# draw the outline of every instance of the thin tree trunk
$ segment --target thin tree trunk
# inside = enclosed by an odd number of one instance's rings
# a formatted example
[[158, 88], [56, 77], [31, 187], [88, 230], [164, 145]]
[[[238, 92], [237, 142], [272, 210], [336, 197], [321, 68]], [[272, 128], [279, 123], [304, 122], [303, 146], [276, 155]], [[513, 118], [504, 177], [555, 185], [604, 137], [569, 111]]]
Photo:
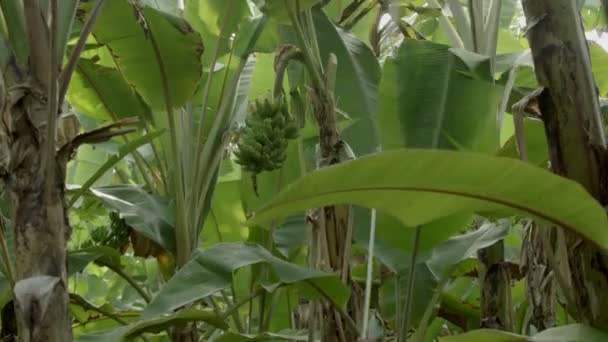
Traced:
[[540, 226], [532, 220], [525, 229], [521, 260], [521, 268], [522, 272], [526, 277], [526, 297], [529, 305], [522, 328], [523, 332], [532, 335], [537, 332], [554, 327], [556, 314], [556, 285], [554, 273], [551, 270], [548, 258], [549, 253], [553, 253], [554, 240], [555, 232], [553, 228]]
[[504, 244], [502, 240], [492, 245], [483, 249], [478, 252], [480, 271], [479, 275], [481, 291], [481, 327], [509, 331], [513, 331], [513, 323], [511, 299], [511, 279], [510, 272], [504, 261]]
[[[551, 227], [541, 227], [537, 222], [530, 220], [524, 229], [520, 263], [520, 272], [526, 276], [526, 297], [528, 302], [521, 331], [530, 335], [555, 326], [556, 310], [556, 296], [557, 284], [555, 280], [555, 273], [551, 268], [551, 260], [547, 257], [554, 254], [555, 246], [556, 231]], [[524, 112], [540, 119], [542, 115], [538, 105], [538, 95], [543, 91], [541, 89], [532, 92], [513, 106], [513, 112], [515, 128], [516, 142], [519, 152], [520, 160], [528, 161], [524, 127]]]
[[[316, 260], [318, 265], [340, 274], [343, 282], [349, 285], [350, 281], [350, 268], [349, 264], [352, 235], [352, 208], [348, 205], [336, 205], [322, 208], [318, 211], [317, 223], [313, 240], [314, 247], [319, 252], [315, 253], [322, 260]], [[319, 168], [337, 164], [342, 161], [345, 147], [339, 135], [333, 95], [335, 84], [335, 74], [337, 66], [337, 61], [335, 55], [331, 55], [327, 66], [325, 75], [326, 89], [312, 89], [311, 94], [314, 110], [314, 114], [319, 127], [320, 149]], [[347, 342], [356, 340], [358, 334], [338, 312], [326, 303], [323, 309], [323, 341], [340, 341]], [[352, 318], [359, 316], [362, 301], [356, 300], [361, 297], [361, 292], [354, 288], [353, 295], [349, 304], [348, 311]]]
[[[607, 204], [606, 177], [606, 142], [599, 108], [598, 95], [591, 69], [589, 53], [580, 16], [576, 8], [576, 2], [569, 0], [522, 0], [528, 26], [528, 37], [533, 55], [538, 82], [544, 89], [537, 99], [545, 126], [549, 149], [551, 167], [554, 172], [579, 182], [603, 205]], [[603, 328], [608, 328], [608, 291], [608, 256], [595, 245], [571, 232], [556, 232], [564, 238], [557, 239], [555, 250], [562, 253], [546, 255], [549, 260], [556, 260], [553, 270], [560, 281], [560, 286], [574, 309], [572, 313], [580, 322]]]
[[64, 180], [67, 158], [51, 158], [52, 166], [55, 170], [50, 193], [44, 191], [47, 174], [42, 166], [42, 150], [47, 142], [44, 126], [34, 120], [47, 117], [46, 96], [36, 91], [36, 87], [28, 85], [22, 88], [17, 87], [9, 93], [10, 104], [4, 118], [8, 125], [4, 127], [6, 136], [11, 138], [6, 142], [10, 151], [10, 161], [3, 175], [4, 182], [10, 196], [12, 211], [11, 216], [15, 234], [16, 271], [15, 299], [19, 331], [22, 341], [71, 341], [71, 329], [68, 311], [68, 301], [66, 263], [66, 245], [70, 232], [64, 202]]
[[[19, 341], [67, 342], [72, 340], [71, 324], [68, 309], [69, 300], [67, 288], [66, 247], [70, 232], [64, 200], [65, 171], [71, 148], [66, 149], [63, 153], [56, 153], [55, 128], [59, 114], [57, 92], [57, 85], [60, 62], [54, 52], [53, 40], [57, 22], [54, 17], [49, 28], [47, 16], [41, 11], [38, 0], [24, 0], [23, 4], [29, 50], [28, 66], [11, 65], [5, 77], [8, 81], [5, 94], [6, 100], [0, 109], [2, 117], [0, 140], [0, 173], [10, 199], [12, 224], [15, 234], [15, 275], [14, 298]], [[56, 15], [57, 1], [50, 1], [51, 14]]]

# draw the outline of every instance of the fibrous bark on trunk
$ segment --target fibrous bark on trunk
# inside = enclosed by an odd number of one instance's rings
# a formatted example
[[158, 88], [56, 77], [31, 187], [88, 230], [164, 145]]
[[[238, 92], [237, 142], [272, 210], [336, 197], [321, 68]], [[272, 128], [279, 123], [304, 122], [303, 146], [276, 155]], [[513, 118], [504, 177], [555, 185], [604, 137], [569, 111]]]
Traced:
[[[0, 89], [0, 175], [10, 198], [11, 216], [15, 237], [15, 275], [14, 300], [19, 333], [21, 341], [66, 342], [72, 340], [66, 265], [66, 249], [70, 231], [64, 195], [66, 166], [74, 151], [81, 144], [103, 142], [115, 136], [130, 132], [134, 129], [113, 130], [121, 127], [136, 124], [138, 120], [126, 119], [80, 134], [78, 119], [73, 115], [58, 116], [56, 130], [49, 140], [46, 120], [48, 116], [47, 99], [41, 85], [33, 78], [23, 79], [14, 75], [12, 84]], [[13, 65], [16, 75], [25, 73]], [[47, 154], [48, 144], [52, 144], [51, 155]], [[53, 172], [48, 172], [48, 167], [53, 167]]]
[[[350, 267], [349, 263], [352, 234], [352, 207], [348, 205], [337, 205], [320, 208], [317, 212], [316, 222], [313, 226], [313, 255], [317, 255], [316, 266], [339, 273], [344, 283], [352, 286], [350, 279]], [[346, 147], [339, 135], [333, 95], [333, 91], [335, 84], [335, 73], [337, 66], [337, 61], [335, 55], [330, 55], [325, 75], [326, 89], [311, 89], [310, 93], [312, 101], [315, 118], [319, 127], [319, 144], [320, 154], [318, 163], [319, 167], [324, 167], [334, 165], [344, 161]], [[323, 341], [355, 341], [358, 335], [357, 330], [353, 331], [353, 326], [346, 323], [345, 318], [326, 302], [323, 309]], [[354, 289], [353, 294], [358, 292], [359, 296], [353, 296], [348, 306], [349, 315], [356, 318], [360, 316], [362, 301], [358, 300], [361, 296], [361, 292]]]
[[23, 0], [23, 7], [29, 52], [27, 66], [13, 60], [2, 76], [7, 82], [0, 103], [0, 174], [10, 199], [12, 225], [15, 233], [15, 271], [14, 300], [20, 341], [71, 341], [72, 337], [68, 305], [69, 301], [67, 288], [66, 247], [70, 232], [64, 200], [64, 179], [69, 153], [56, 153], [55, 126], [59, 115], [56, 89], [58, 74], [61, 62], [55, 53], [54, 44], [57, 22], [57, 1], [49, 1], [50, 13], [43, 13], [38, 0]]
[[[599, 201], [605, 206], [608, 201], [607, 181], [606, 142], [599, 106], [598, 95], [591, 69], [589, 52], [580, 15], [573, 0], [522, 0], [528, 26], [527, 34], [533, 55], [538, 82], [544, 89], [537, 98], [548, 141], [551, 167], [554, 172], [579, 182]], [[558, 239], [556, 250], [565, 251], [557, 256], [551, 255], [547, 258], [556, 258], [558, 264], [553, 266], [553, 272], [560, 272], [562, 291], [568, 292], [574, 308], [573, 314], [583, 323], [603, 328], [608, 328], [608, 294], [605, 290], [608, 286], [608, 256], [595, 245], [572, 232], [563, 232], [564, 239]]]
[[485, 328], [512, 331], [513, 327], [513, 323], [511, 299], [511, 278], [509, 269], [504, 261], [504, 244], [502, 240], [489, 247], [482, 249], [478, 252], [478, 256], [480, 268], [481, 306], [481, 321], [480, 327]]
[[[47, 99], [36, 82], [30, 82], [8, 88], [8, 103], [3, 114], [3, 158], [7, 164], [2, 165], [2, 177], [10, 198], [15, 239], [16, 266], [15, 275], [15, 300], [20, 336], [23, 341], [71, 341], [71, 327], [68, 312], [68, 303], [66, 261], [66, 246], [70, 231], [66, 216], [66, 210], [64, 202], [64, 180], [67, 157], [47, 159], [42, 150], [48, 140], [46, 135]], [[51, 167], [55, 168], [54, 177], [50, 193], [45, 194], [46, 168], [41, 167], [43, 158], [52, 162]]]
[[555, 234], [554, 230], [547, 227], [539, 226], [536, 222], [531, 221], [526, 228], [524, 234], [524, 239], [521, 258], [521, 267], [522, 271], [526, 276], [526, 297], [528, 301], [528, 308], [522, 329], [527, 333], [531, 335], [539, 331], [554, 327], [556, 314], [556, 285], [554, 273], [550, 267], [551, 263], [548, 259], [548, 255], [554, 253], [554, 238]]

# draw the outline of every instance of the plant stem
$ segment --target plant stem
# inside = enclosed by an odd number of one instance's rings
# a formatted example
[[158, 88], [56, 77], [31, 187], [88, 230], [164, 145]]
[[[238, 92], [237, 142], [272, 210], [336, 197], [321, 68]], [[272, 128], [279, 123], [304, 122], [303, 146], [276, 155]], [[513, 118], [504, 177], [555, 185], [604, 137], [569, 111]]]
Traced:
[[326, 89], [321, 75], [315, 65], [315, 60], [312, 55], [311, 50], [308, 45], [307, 40], [299, 20], [296, 15], [299, 13], [294, 13], [294, 11], [288, 0], [284, 0], [285, 5], [290, 18], [291, 23], [294, 27], [296, 34], [296, 38], [298, 42], [300, 49], [303, 53], [305, 64], [309, 73], [314, 88], [319, 89], [317, 90]]
[[79, 295], [72, 293], [69, 294], [70, 299], [77, 303], [78, 305], [82, 306], [85, 310], [89, 310], [97, 312], [117, 322], [122, 325], [128, 325], [129, 323], [117, 315], [111, 312], [107, 311], [100, 307], [98, 307], [90, 303], [85, 299]]
[[418, 250], [419, 250], [421, 231], [421, 226], [417, 226], [415, 231], [415, 235], [412, 254], [411, 256], [409, 273], [408, 280], [408, 286], [406, 296], [406, 303], [404, 308], [403, 323], [401, 326], [402, 331], [400, 332], [399, 336], [405, 340], [408, 332], [410, 323], [412, 307], [414, 290], [415, 282], [415, 273]]
[[284, 76], [287, 68], [289, 64], [292, 60], [296, 60], [303, 61], [303, 55], [301, 51], [297, 48], [293, 48], [288, 51], [284, 54], [279, 54], [278, 59], [275, 65], [275, 77], [273, 93], [273, 97], [276, 99], [283, 95], [283, 90]]
[[135, 289], [146, 302], [146, 303], [150, 303], [151, 299], [147, 292], [131, 277], [122, 269], [118, 267], [114, 267], [113, 265], [99, 261], [97, 263], [110, 269], [125, 280], [130, 285]]
[[[175, 164], [175, 185], [176, 209], [176, 224], [175, 231], [177, 243], [177, 264], [178, 268], [186, 264], [189, 260], [194, 247], [185, 217], [184, 206], [184, 191], [182, 163], [180, 159]], [[147, 33], [154, 51], [155, 58], [158, 65], [161, 77], [163, 94], [166, 109], [170, 128], [171, 140], [171, 147], [173, 156], [177, 159], [178, 153], [177, 135], [178, 135], [172, 101], [168, 81], [168, 77], [161, 51], [154, 34], [152, 30], [148, 27]], [[143, 13], [140, 14], [143, 19]]]
[[340, 305], [330, 296], [318, 286], [313, 282], [309, 280], [305, 281], [312, 287], [328, 301], [331, 305], [341, 316], [351, 329], [355, 332], [360, 336], [359, 330], [355, 322], [341, 305]]
[[368, 248], [368, 259], [367, 264], [366, 285], [365, 290], [364, 309], [363, 320], [362, 337], [367, 339], [369, 316], [371, 297], [371, 291], [373, 279], [373, 266], [374, 248], [376, 229], [376, 209], [371, 209], [371, 215], [370, 234]]
[[[232, 8], [233, 0], [226, 1], [227, 8], [225, 9], [223, 17], [218, 40], [212, 55], [210, 68], [203, 92], [202, 103], [200, 118], [196, 136], [195, 159], [194, 164], [196, 168], [199, 163], [204, 145], [205, 145], [204, 132], [204, 120], [208, 105], [211, 88], [215, 73], [215, 66], [217, 62], [221, 48], [222, 37], [224, 36], [227, 23]], [[208, 139], [206, 143], [210, 143]], [[193, 207], [194, 210], [196, 207]]]
[[[243, 298], [236, 302], [219, 317], [224, 320], [231, 315], [242, 306], [248, 303], [264, 292], [266, 292], [262, 289], [257, 289], [259, 290], [254, 291], [249, 295]], [[211, 327], [207, 332], [202, 338], [201, 341], [208, 341], [217, 328]]]
[[48, 82], [51, 72], [50, 59], [48, 54], [51, 53], [49, 37], [56, 37], [50, 36], [38, 0], [23, 0], [23, 5], [28, 44], [29, 48], [29, 65], [31, 69], [31, 73], [39, 84], [46, 90], [49, 86]]
[[58, 57], [55, 52], [57, 40], [56, 38], [57, 26], [57, 0], [50, 1], [52, 19], [50, 24], [51, 28], [50, 37], [50, 55], [48, 81], [48, 92], [47, 96], [48, 100], [47, 126], [46, 139], [44, 147], [40, 149], [42, 168], [45, 175], [43, 192], [44, 191], [43, 199], [45, 203], [50, 204], [52, 201], [52, 192], [55, 185], [55, 148], [55, 141], [57, 118], [59, 109], [58, 106], [57, 89]]
[[[233, 295], [233, 300], [231, 301], [226, 294], [224, 290], [221, 291], [222, 297], [223, 295], [224, 300], [228, 306], [234, 305], [235, 299], [236, 299], [233, 282], [232, 284], [231, 282], [231, 288]], [[244, 329], [241, 321], [238, 312], [234, 312], [232, 316], [235, 322], [238, 331], [242, 333], [244, 332]]]
[[401, 326], [403, 321], [402, 316], [403, 311], [402, 306], [403, 306], [401, 292], [401, 275], [398, 273], [394, 275], [395, 281], [394, 286], [395, 292], [395, 331], [398, 335], [402, 331]]
[[67, 91], [69, 83], [78, 63], [81, 54], [86, 44], [87, 39], [92, 30], [94, 24], [107, 0], [97, 0], [94, 5], [82, 29], [77, 43], [69, 57], [68, 61], [59, 78], [59, 85], [58, 102], [62, 103]]
[[426, 331], [431, 322], [436, 305], [440, 300], [442, 292], [445, 287], [450, 279], [450, 275], [455, 268], [455, 266], [451, 266], [448, 271], [444, 273], [438, 282], [435, 292], [427, 305], [424, 313], [416, 330], [415, 339], [414, 337], [415, 342], [421, 342], [425, 341]]

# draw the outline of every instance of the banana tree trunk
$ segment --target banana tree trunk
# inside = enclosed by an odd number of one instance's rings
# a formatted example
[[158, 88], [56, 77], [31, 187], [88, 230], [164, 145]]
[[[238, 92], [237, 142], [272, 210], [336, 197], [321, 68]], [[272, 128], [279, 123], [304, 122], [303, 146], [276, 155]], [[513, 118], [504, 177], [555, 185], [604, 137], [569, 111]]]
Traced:
[[[322, 208], [317, 211], [317, 224], [314, 225], [313, 250], [317, 250], [313, 254], [319, 256], [315, 262], [316, 266], [322, 266], [326, 269], [340, 274], [343, 282], [352, 287], [357, 285], [350, 283], [350, 252], [352, 236], [352, 207], [348, 205], [336, 205]], [[315, 118], [319, 127], [320, 153], [319, 168], [334, 165], [344, 161], [344, 144], [339, 135], [333, 93], [335, 82], [335, 71], [337, 67], [337, 60], [334, 55], [330, 55], [325, 76], [326, 80], [326, 90], [316, 89], [311, 90], [311, 94]], [[357, 340], [358, 335], [352, 316], [356, 319], [361, 315], [361, 292], [355, 286], [347, 311], [340, 313], [325, 302], [323, 309], [321, 326], [323, 327], [323, 341], [340, 341], [344, 342]], [[350, 317], [344, 317], [346, 313]]]
[[485, 328], [509, 331], [513, 331], [513, 323], [511, 299], [511, 278], [510, 271], [504, 261], [504, 241], [501, 241], [479, 251], [478, 256], [480, 268], [479, 276], [481, 291], [481, 327]]
[[555, 231], [549, 227], [540, 226], [537, 222], [531, 221], [526, 228], [524, 235], [524, 239], [521, 258], [521, 268], [526, 277], [526, 296], [529, 306], [523, 324], [522, 330], [526, 333], [531, 335], [536, 332], [545, 330], [555, 326], [556, 312], [556, 284], [554, 274], [551, 270], [548, 258], [549, 253], [553, 253]]
[[[598, 100], [598, 95], [591, 69], [589, 52], [580, 15], [577, 10], [575, 0], [522, 0], [528, 26], [527, 35], [533, 55], [538, 82], [544, 89], [537, 99], [544, 123], [549, 147], [551, 167], [554, 172], [579, 182], [604, 206], [607, 202], [607, 185], [606, 140]], [[608, 328], [608, 294], [605, 290], [608, 286], [608, 257], [592, 243], [571, 232], [559, 231], [555, 250], [564, 252], [548, 255], [547, 259], [557, 261], [552, 270], [557, 273], [561, 288], [573, 309], [572, 313], [580, 322], [602, 328]]]
[[57, 87], [60, 61], [54, 46], [57, 23], [57, 1], [51, 1], [52, 23], [49, 28], [47, 13], [43, 12], [38, 0], [23, 0], [23, 8], [29, 53], [28, 62], [13, 60], [2, 76], [6, 85], [0, 95], [0, 173], [10, 200], [11, 216], [15, 237], [14, 299], [19, 340], [26, 342], [42, 341], [49, 342], [72, 340], [71, 324], [68, 310], [69, 300], [67, 288], [66, 246], [70, 231], [64, 198], [66, 162], [74, 149], [70, 147], [58, 153], [55, 144], [56, 124], [59, 116]]
[[[15, 235], [15, 300], [20, 338], [24, 341], [68, 341], [72, 339], [70, 322], [68, 312], [68, 302], [66, 262], [66, 245], [70, 232], [64, 200], [64, 180], [67, 158], [60, 157], [46, 158], [43, 150], [48, 141], [45, 127], [40, 120], [47, 117], [46, 97], [29, 85], [9, 87], [9, 105], [3, 114], [4, 124], [2, 138], [2, 177], [10, 198], [12, 223]], [[51, 161], [54, 171], [49, 193], [44, 190], [47, 177], [46, 168], [42, 166], [43, 160]]]

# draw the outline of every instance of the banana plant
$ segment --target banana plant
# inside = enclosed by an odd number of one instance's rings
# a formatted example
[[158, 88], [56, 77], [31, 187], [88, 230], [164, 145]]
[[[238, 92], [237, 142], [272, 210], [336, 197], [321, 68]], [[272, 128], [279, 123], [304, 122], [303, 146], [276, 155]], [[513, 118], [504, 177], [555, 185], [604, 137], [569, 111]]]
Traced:
[[[220, 165], [228, 163], [226, 149], [235, 134], [235, 125], [243, 121], [243, 101], [247, 101], [252, 71], [256, 63], [250, 52], [267, 50], [263, 43], [257, 43], [269, 19], [282, 17], [281, 7], [262, 7], [261, 12], [240, 1], [222, 1], [200, 2], [186, 2], [182, 14], [186, 21], [179, 26], [168, 27], [159, 15], [180, 17], [180, 13], [152, 5], [138, 8], [137, 23], [144, 22], [150, 33], [133, 37], [128, 44], [142, 46], [135, 56], [124, 48], [128, 45], [121, 40], [115, 26], [128, 24], [127, 30], [134, 30], [133, 19], [121, 17], [131, 5], [119, 2], [107, 6], [93, 30], [93, 35], [97, 43], [79, 63], [77, 74], [80, 82], [67, 92], [88, 116], [121, 116], [115, 109], [126, 110], [118, 104], [112, 106], [109, 92], [117, 88], [91, 87], [102, 82], [91, 77], [95, 68], [110, 67], [116, 78], [133, 84], [135, 92], [131, 88], [132, 105], [141, 108], [141, 119], [150, 133], [127, 143], [122, 157], [131, 152], [135, 163], [134, 175], [139, 175], [146, 185], [143, 192], [136, 187], [90, 187], [106, 171], [118, 166], [121, 158], [111, 158], [73, 195], [72, 203], [83, 197], [89, 189], [110, 209], [118, 211], [127, 224], [162, 247], [175, 261], [175, 268], [169, 270], [169, 275], [191, 263], [200, 242], [199, 236], [209, 212], [216, 183], [221, 174]], [[155, 57], [145, 62], [151, 72], [144, 79], [134, 63], [145, 55]], [[173, 333], [173, 338], [180, 340], [196, 335], [188, 326], [182, 326]], [[201, 57], [203, 74], [198, 88], [192, 75], [197, 75], [198, 57]], [[224, 297], [220, 305], [236, 305], [234, 286], [230, 286], [232, 298]], [[141, 151], [146, 144], [154, 157], [146, 159]], [[231, 315], [240, 333], [243, 325], [237, 315]], [[113, 54], [114, 59], [103, 63], [106, 48]], [[204, 39], [204, 48], [191, 33], [192, 29]], [[94, 104], [100, 102], [104, 105], [101, 111], [90, 111]], [[88, 260], [100, 263], [99, 254], [91, 254]], [[167, 56], [164, 51], [174, 45], [174, 54]], [[88, 103], [76, 97], [88, 93]], [[162, 293], [158, 295], [162, 303], [168, 295]], [[275, 91], [275, 100], [280, 101], [280, 92]], [[160, 262], [167, 253], [156, 255]], [[189, 49], [198, 53], [193, 56], [186, 53]], [[248, 157], [241, 153], [241, 164]], [[217, 310], [218, 306], [204, 297]], [[187, 305], [197, 305], [195, 299]], [[85, 88], [97, 90], [93, 94]], [[140, 210], [148, 206], [152, 211]], [[160, 197], [169, 201], [159, 202]], [[162, 216], [165, 211], [172, 214]]]
[[[77, 36], [78, 46], [66, 55], [67, 43], [71, 37], [78, 1], [3, 1], [0, 7], [3, 27], [1, 40], [3, 55], [0, 71], [0, 109], [5, 120], [2, 129], [2, 170], [5, 187], [11, 198], [11, 220], [15, 238], [15, 262], [12, 281], [16, 319], [20, 337], [27, 341], [58, 340], [71, 341], [72, 335], [68, 310], [68, 287], [66, 265], [66, 247], [70, 234], [64, 195], [67, 164], [77, 147], [86, 143], [97, 143], [132, 131], [115, 129], [133, 124], [134, 120], [124, 120], [81, 134], [73, 116], [65, 116], [62, 104], [66, 89], [73, 72], [73, 62], [77, 60], [105, 1], [97, 1]], [[5, 270], [12, 268], [5, 257]]]

